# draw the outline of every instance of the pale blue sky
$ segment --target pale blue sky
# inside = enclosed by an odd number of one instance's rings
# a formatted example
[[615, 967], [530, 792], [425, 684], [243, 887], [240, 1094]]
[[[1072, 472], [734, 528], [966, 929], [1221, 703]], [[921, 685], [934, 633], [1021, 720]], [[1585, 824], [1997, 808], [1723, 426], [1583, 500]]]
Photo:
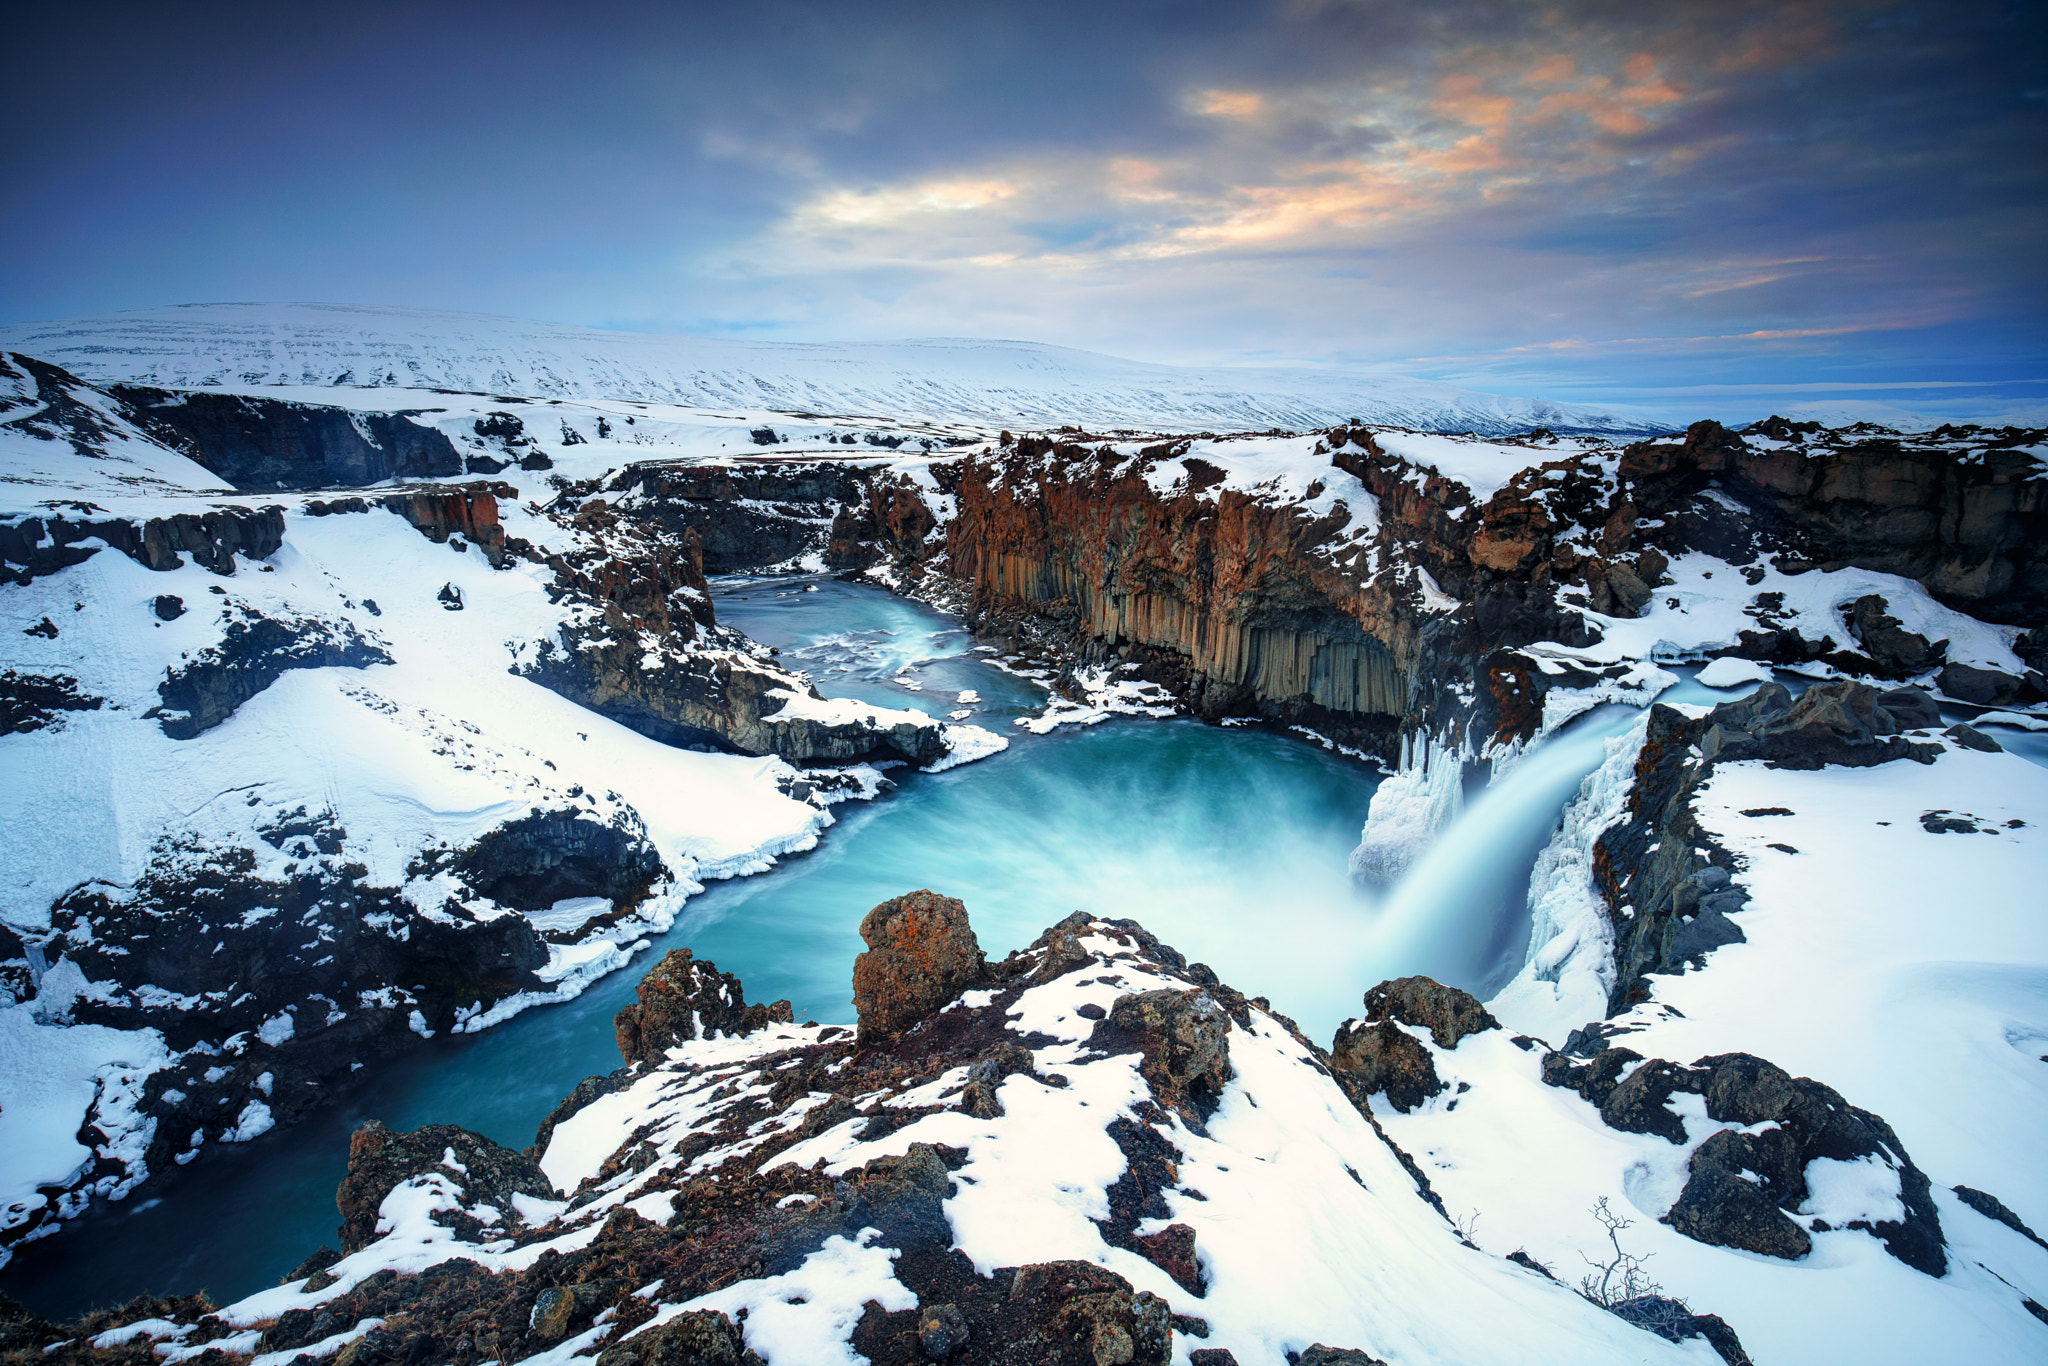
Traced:
[[1159, 360], [1372, 364], [1498, 390], [1707, 409], [1729, 400], [1868, 398], [1959, 414], [2048, 401], [2043, 178], [2048, 178], [2048, 11], [2036, 3], [1439, 3], [888, 3], [619, 4], [46, 6], [11, 18], [0, 229], [0, 320], [32, 320], [195, 301], [308, 300], [461, 308], [604, 327], [803, 339], [960, 335], [1025, 338]]

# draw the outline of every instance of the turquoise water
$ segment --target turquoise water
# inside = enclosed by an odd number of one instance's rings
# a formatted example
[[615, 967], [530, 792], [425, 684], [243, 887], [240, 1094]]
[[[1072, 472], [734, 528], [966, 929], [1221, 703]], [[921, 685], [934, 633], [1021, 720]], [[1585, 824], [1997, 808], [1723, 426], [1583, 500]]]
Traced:
[[[1380, 979], [1417, 971], [1486, 995], [1517, 971], [1526, 952], [1528, 869], [1607, 739], [1634, 722], [1634, 708], [1603, 707], [1562, 732], [1466, 807], [1393, 886], [1378, 894], [1353, 884], [1346, 867], [1378, 779], [1374, 771], [1291, 737], [1180, 720], [1119, 719], [1036, 738], [1010, 723], [1043, 702], [1043, 688], [996, 668], [949, 618], [878, 590], [828, 581], [772, 579], [717, 584], [719, 615], [816, 674], [823, 692], [968, 719], [1012, 737], [1008, 752], [937, 776], [898, 771], [899, 789], [874, 803], [841, 805], [823, 846], [759, 876], [712, 885], [647, 955], [566, 1005], [534, 1010], [480, 1037], [434, 1040], [401, 1060], [372, 1065], [321, 1112], [247, 1145], [216, 1145], [193, 1167], [173, 1173], [146, 1203], [102, 1209], [22, 1253], [0, 1276], [0, 1290], [54, 1317], [147, 1292], [208, 1290], [224, 1301], [272, 1284], [317, 1244], [333, 1242], [349, 1131], [371, 1117], [403, 1130], [438, 1122], [469, 1126], [515, 1148], [529, 1144], [540, 1120], [580, 1078], [618, 1066], [610, 1021], [656, 954], [683, 945], [742, 978], [749, 1000], [792, 999], [801, 1018], [851, 1023], [850, 974], [860, 918], [877, 902], [921, 886], [961, 898], [991, 956], [1019, 947], [1074, 909], [1136, 920], [1249, 995], [1265, 995], [1322, 1041]], [[1748, 691], [1712, 692], [1685, 671], [1668, 700], [1710, 703]]]
[[138, 1206], [112, 1205], [29, 1249], [0, 1275], [0, 1288], [48, 1315], [65, 1315], [148, 1291], [207, 1289], [223, 1300], [272, 1284], [317, 1244], [335, 1241], [334, 1189], [344, 1171], [348, 1132], [372, 1116], [400, 1130], [436, 1122], [462, 1124], [516, 1148], [530, 1144], [539, 1121], [580, 1078], [619, 1066], [610, 1022], [654, 954], [685, 945], [743, 979], [749, 1000], [792, 999], [802, 1018], [851, 1023], [850, 974], [860, 918], [877, 902], [921, 886], [963, 898], [985, 949], [994, 956], [1025, 944], [1072, 910], [1136, 919], [1249, 994], [1264, 994], [1324, 1039], [1376, 978], [1361, 946], [1375, 906], [1345, 870], [1378, 775], [1295, 738], [1184, 721], [1121, 719], [1033, 738], [1009, 721], [1042, 702], [1043, 690], [976, 657], [954, 622], [878, 591], [825, 582], [815, 594], [781, 581], [720, 593], [719, 614], [809, 667], [829, 657], [822, 690], [944, 714], [967, 706], [975, 722], [1013, 735], [1010, 751], [939, 775], [901, 773], [899, 789], [874, 803], [841, 805], [823, 846], [756, 877], [712, 885], [645, 957], [564, 1005], [533, 1010], [482, 1036], [434, 1040], [400, 1061], [372, 1065], [324, 1111], [247, 1145], [217, 1145]]

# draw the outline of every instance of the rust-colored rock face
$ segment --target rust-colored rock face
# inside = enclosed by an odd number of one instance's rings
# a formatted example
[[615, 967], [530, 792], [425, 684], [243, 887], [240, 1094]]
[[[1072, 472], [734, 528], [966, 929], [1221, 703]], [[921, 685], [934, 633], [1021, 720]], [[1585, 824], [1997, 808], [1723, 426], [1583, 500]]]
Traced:
[[1265, 714], [1305, 720], [1327, 716], [1376, 727], [1391, 736], [1409, 701], [1407, 666], [1418, 655], [1420, 622], [1394, 600], [1400, 589], [1368, 590], [1371, 567], [1352, 547], [1334, 545], [1349, 513], [1310, 518], [1291, 505], [1261, 502], [1239, 490], [1207, 488], [1205, 470], [1190, 468], [1180, 491], [1158, 494], [1143, 477], [1158, 459], [1108, 460], [1076, 447], [1062, 446], [1041, 465], [1019, 456], [998, 464], [971, 462], [960, 471], [958, 513], [947, 529], [950, 570], [973, 584], [980, 618], [993, 624], [1009, 613], [1052, 619], [1105, 657], [1170, 656], [1187, 661], [1168, 680], [1202, 716]]
[[506, 484], [469, 483], [411, 489], [382, 498], [382, 506], [396, 513], [436, 543], [446, 543], [452, 534], [460, 534], [479, 548], [494, 566], [502, 566], [507, 558], [506, 537], [500, 519], [498, 498], [517, 496], [517, 490]]
[[862, 500], [844, 505], [834, 519], [824, 562], [832, 569], [866, 569], [887, 559], [899, 563], [921, 563], [935, 547], [930, 544], [931, 533], [939, 526], [936, 518], [908, 477], [898, 476], [893, 479], [878, 477], [867, 483]]
[[860, 1039], [867, 1041], [892, 1037], [953, 1000], [964, 989], [984, 979], [987, 966], [962, 902], [921, 889], [878, 905], [863, 919], [859, 932], [869, 948], [856, 959], [852, 976]]

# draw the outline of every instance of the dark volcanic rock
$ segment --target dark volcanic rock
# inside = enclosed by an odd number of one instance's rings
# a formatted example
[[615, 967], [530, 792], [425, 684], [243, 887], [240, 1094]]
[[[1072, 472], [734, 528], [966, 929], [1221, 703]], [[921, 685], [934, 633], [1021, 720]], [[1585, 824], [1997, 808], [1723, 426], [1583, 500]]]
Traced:
[[1415, 1109], [1445, 1089], [1427, 1048], [1392, 1020], [1369, 1024], [1353, 1021], [1340, 1026], [1331, 1049], [1331, 1067], [1353, 1079], [1364, 1094], [1385, 1093], [1389, 1102], [1404, 1114]]
[[46, 675], [0, 669], [0, 735], [61, 728], [64, 724], [59, 713], [96, 710], [105, 706], [105, 699], [78, 692], [77, 679], [64, 675]]
[[[343, 1221], [338, 1233], [344, 1253], [356, 1252], [377, 1237], [378, 1208], [389, 1193], [407, 1180], [439, 1172], [463, 1191], [463, 1205], [487, 1204], [510, 1212], [514, 1192], [541, 1199], [556, 1199], [555, 1190], [533, 1160], [470, 1131], [451, 1125], [430, 1125], [410, 1133], [395, 1133], [373, 1120], [357, 1130], [351, 1138], [347, 1173], [335, 1196]], [[451, 1151], [459, 1169], [446, 1163]]]
[[1387, 1366], [1384, 1362], [1358, 1349], [1332, 1347], [1318, 1343], [1310, 1346], [1299, 1356], [1296, 1366]]
[[1646, 974], [1682, 972], [1721, 945], [1743, 940], [1737, 921], [1748, 893], [1730, 878], [1737, 862], [1698, 825], [1691, 800], [1719, 762], [1752, 758], [1790, 769], [1816, 769], [1829, 764], [1865, 766], [1905, 759], [1931, 763], [1940, 745], [1902, 733], [1940, 719], [1930, 698], [1916, 688], [1879, 690], [1867, 684], [1845, 681], [1812, 687], [1795, 701], [1785, 687], [1771, 682], [1694, 720], [1660, 704], [1652, 707], [1626, 818], [1607, 829], [1596, 842], [1593, 871], [1615, 926], [1617, 978], [1608, 1006], [1612, 1015], [1647, 997]]
[[1952, 1188], [1962, 1202], [1980, 1214], [2006, 1226], [2048, 1251], [2048, 1242], [2027, 1225], [2020, 1217], [2000, 1200], [1986, 1192], [1961, 1185]]
[[1629, 446], [1620, 459], [1619, 475], [1628, 493], [1649, 512], [1681, 504], [1712, 484], [1748, 508], [1755, 532], [1797, 550], [1802, 561], [1827, 566], [1850, 565], [1918, 580], [1941, 601], [1994, 621], [2038, 620], [2048, 608], [2047, 484], [2036, 461], [2021, 449], [2041, 436], [2011, 428], [1970, 442], [1913, 439], [1852, 428], [1821, 441], [1811, 433], [1795, 444], [1752, 442], [1710, 421], [1692, 424], [1681, 443], [1658, 439]]
[[452, 861], [452, 867], [470, 891], [520, 911], [545, 911], [561, 900], [601, 896], [620, 908], [640, 901], [656, 883], [668, 877], [668, 870], [640, 828], [623, 823], [604, 823], [572, 808], [535, 811], [488, 832]]
[[1717, 706], [1708, 716], [1700, 745], [1706, 759], [1763, 759], [1775, 767], [1815, 770], [1827, 765], [1868, 766], [1903, 757], [1929, 763], [1940, 749], [1900, 738], [1901, 724], [1882, 704], [1880, 691], [1866, 684], [1844, 681], [1812, 686], [1794, 700], [1782, 685], [1767, 682], [1749, 697]]
[[1904, 630], [1898, 619], [1888, 614], [1888, 603], [1882, 596], [1872, 594], [1856, 599], [1849, 614], [1849, 628], [1871, 659], [1876, 675], [1886, 678], [1908, 678], [1927, 672], [1940, 664], [1945, 656], [1945, 642], [1929, 642], [1926, 637]]
[[629, 1064], [660, 1059], [667, 1048], [679, 1042], [722, 1034], [743, 1035], [765, 1027], [772, 1022], [790, 1022], [793, 1008], [786, 999], [767, 1005], [747, 1005], [739, 978], [719, 972], [713, 962], [695, 960], [689, 948], [669, 951], [641, 980], [636, 989], [636, 1003], [620, 1010], [615, 1017], [615, 1036], [621, 1054]]
[[1144, 1052], [1143, 1074], [1163, 1103], [1202, 1115], [1213, 1109], [1232, 1074], [1228, 1049], [1229, 1019], [1213, 995], [1206, 989], [1180, 990], [1165, 989], [1119, 996], [1090, 1036], [1094, 1047], [1120, 1052], [1133, 1042]]
[[947, 752], [939, 724], [898, 720], [880, 726], [861, 719], [833, 720], [806, 713], [805, 700], [823, 700], [809, 682], [772, 666], [743, 635], [717, 626], [695, 529], [666, 530], [658, 518], [630, 522], [594, 498], [568, 521], [578, 533], [578, 549], [546, 560], [555, 577], [550, 596], [584, 608], [515, 672], [655, 740], [675, 746], [780, 756], [798, 764], [895, 760], [924, 766]]
[[233, 575], [236, 555], [253, 560], [265, 560], [282, 546], [284, 527], [283, 509], [224, 506], [201, 513], [183, 513], [136, 522], [121, 518], [66, 517], [55, 514], [0, 517], [0, 566], [14, 582], [22, 584], [88, 559], [102, 547], [86, 542], [103, 541], [151, 570], [166, 571], [182, 566], [184, 554], [216, 574]]
[[1704, 1096], [1708, 1118], [1727, 1127], [1710, 1135], [1692, 1152], [1687, 1183], [1663, 1221], [1695, 1241], [1789, 1259], [1803, 1257], [1812, 1247], [1810, 1233], [1788, 1215], [1808, 1200], [1807, 1167], [1816, 1160], [1851, 1161], [1871, 1159], [1896, 1174], [1902, 1219], [1852, 1219], [1841, 1226], [1870, 1232], [1898, 1260], [1933, 1277], [1945, 1275], [1948, 1257], [1930, 1185], [1883, 1118], [1852, 1106], [1835, 1090], [1811, 1079], [1795, 1078], [1767, 1061], [1744, 1053], [1704, 1057], [1689, 1067], [1637, 1054], [1575, 1033], [1574, 1044], [1587, 1061], [1577, 1062], [1563, 1052], [1545, 1056], [1543, 1081], [1574, 1090], [1599, 1107], [1603, 1122], [1623, 1131], [1660, 1134], [1676, 1144], [1687, 1141], [1685, 1126], [1665, 1102], [1677, 1091]]
[[868, 949], [855, 960], [853, 982], [860, 1037], [865, 1041], [894, 1036], [933, 1012], [988, 975], [985, 960], [961, 901], [920, 890], [877, 905], [864, 917], [859, 930]]
[[1810, 1235], [1786, 1214], [1774, 1192], [1746, 1178], [1744, 1172], [1768, 1170], [1777, 1175], [1790, 1168], [1801, 1198], [1806, 1190], [1791, 1139], [1781, 1129], [1772, 1129], [1757, 1137], [1725, 1130], [1713, 1136], [1694, 1153], [1689, 1165], [1690, 1175], [1677, 1201], [1663, 1218], [1677, 1231], [1696, 1241], [1792, 1260], [1805, 1256], [1812, 1247]]
[[149, 433], [242, 490], [350, 488], [401, 479], [446, 477], [463, 473], [463, 461], [443, 432], [414, 419], [424, 415], [418, 410], [391, 412], [356, 411], [262, 397], [195, 391], [173, 392], [139, 386], [113, 385], [107, 391], [130, 408]]
[[1982, 706], [2003, 706], [2015, 703], [2039, 701], [2045, 695], [2040, 676], [2017, 677], [1997, 671], [1950, 662], [1937, 674], [1937, 684], [1943, 694], [1961, 701]]
[[1656, 1295], [1642, 1295], [1612, 1305], [1609, 1312], [1636, 1326], [1673, 1342], [1682, 1342], [1691, 1338], [1703, 1338], [1727, 1366], [1752, 1366], [1752, 1362], [1732, 1328], [1718, 1315], [1693, 1313], [1684, 1302]]
[[1501, 1027], [1497, 1021], [1472, 994], [1420, 975], [1383, 982], [1366, 993], [1363, 1002], [1368, 1022], [1389, 1019], [1428, 1029], [1437, 1048], [1454, 1049], [1462, 1037]]
[[1089, 1262], [1063, 1261], [1020, 1267], [1014, 1273], [1008, 1298], [1013, 1309], [1051, 1327], [1069, 1346], [1066, 1351], [1043, 1360], [1088, 1362], [1093, 1366], [1127, 1363], [1131, 1366], [1165, 1366], [1171, 1356], [1171, 1315], [1165, 1301], [1147, 1291], [1134, 1294], [1129, 1282], [1115, 1273]]
[[174, 739], [190, 739], [222, 723], [242, 705], [292, 669], [328, 667], [360, 668], [393, 662], [382, 646], [365, 639], [349, 621], [302, 617], [269, 617], [244, 607], [230, 608], [231, 617], [220, 643], [200, 653], [157, 686], [163, 704], [148, 714], [158, 717], [164, 733]]

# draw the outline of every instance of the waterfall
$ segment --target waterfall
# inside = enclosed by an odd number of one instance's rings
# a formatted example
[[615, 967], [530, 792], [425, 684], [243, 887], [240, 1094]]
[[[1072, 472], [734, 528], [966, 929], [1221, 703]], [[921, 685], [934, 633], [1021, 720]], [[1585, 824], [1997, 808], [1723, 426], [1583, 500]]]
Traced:
[[1469, 753], [1462, 743], [1454, 750], [1429, 734], [1404, 735], [1398, 772], [1382, 781], [1372, 797], [1359, 843], [1349, 858], [1353, 876], [1381, 887], [1393, 883], [1444, 828], [1455, 820], [1463, 808], [1464, 772]]
[[[1462, 765], [1440, 748], [1426, 751], [1402, 795], [1383, 812], [1381, 796], [1408, 776], [1408, 770], [1384, 783], [1372, 801], [1365, 839], [1353, 860], [1406, 850], [1410, 861], [1393, 886], [1373, 929], [1371, 957], [1384, 978], [1420, 972], [1487, 997], [1522, 969], [1530, 940], [1529, 895], [1531, 868], [1559, 825], [1559, 812], [1609, 754], [1609, 740], [1630, 730], [1642, 713], [1633, 707], [1604, 706], [1531, 749], [1460, 810], [1451, 792], [1456, 786], [1441, 770], [1462, 771]], [[1424, 821], [1446, 815], [1440, 833], [1430, 840]]]

